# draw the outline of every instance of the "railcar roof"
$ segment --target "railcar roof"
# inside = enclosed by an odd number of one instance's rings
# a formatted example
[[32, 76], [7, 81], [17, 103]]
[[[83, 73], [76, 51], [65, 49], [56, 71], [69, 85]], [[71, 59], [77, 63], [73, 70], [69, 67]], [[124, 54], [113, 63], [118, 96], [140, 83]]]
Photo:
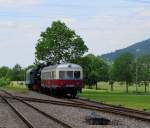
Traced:
[[73, 68], [81, 68], [81, 66], [76, 64], [68, 63], [63, 64], [53, 65], [43, 68], [43, 70], [54, 69], [58, 68], [56, 69], [66, 68], [70, 68], [68, 67]]

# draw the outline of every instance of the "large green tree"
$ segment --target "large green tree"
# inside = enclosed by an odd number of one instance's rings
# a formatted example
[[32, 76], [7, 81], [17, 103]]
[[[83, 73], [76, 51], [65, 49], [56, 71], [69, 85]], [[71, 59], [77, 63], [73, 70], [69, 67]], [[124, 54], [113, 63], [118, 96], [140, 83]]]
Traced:
[[18, 64], [16, 64], [12, 69], [12, 79], [10, 80], [17, 81], [23, 81], [25, 77], [25, 70]]
[[111, 91], [115, 90], [114, 89], [114, 85], [113, 87], [114, 84], [115, 78], [114, 68], [114, 64], [110, 64], [109, 67], [109, 84], [111, 87]]
[[[99, 58], [92, 54], [89, 54], [77, 60], [76, 63], [80, 64], [82, 66], [84, 74], [84, 79], [86, 84], [90, 86], [93, 85], [97, 85], [97, 82], [100, 81], [107, 81], [109, 77], [108, 72], [109, 67], [108, 66], [106, 62], [100, 58]], [[97, 86], [96, 87], [97, 89]]]
[[6, 66], [2, 66], [1, 68], [0, 66], [0, 78], [5, 77], [11, 78], [11, 72], [12, 72], [10, 68]]
[[41, 33], [40, 38], [38, 41], [38, 43], [36, 45], [36, 51], [35, 53], [37, 62], [42, 61], [47, 62], [51, 64], [57, 64], [63, 62], [72, 62], [77, 59], [84, 55], [84, 53], [88, 51], [88, 49], [86, 45], [84, 43], [83, 39], [72, 30], [65, 25], [65, 23], [63, 23], [60, 21], [56, 21], [52, 23], [52, 26], [47, 28], [46, 31]]
[[137, 60], [136, 67], [137, 65], [136, 69], [137, 67], [137, 75], [136, 73], [137, 77], [137, 81], [140, 82], [144, 82], [145, 88], [145, 92], [147, 92], [147, 86], [150, 80], [150, 55], [141, 55]]
[[114, 65], [113, 69], [114, 75], [112, 75], [116, 77], [114, 78], [118, 81], [125, 81], [126, 83], [126, 90], [128, 93], [128, 86], [132, 81], [133, 83], [134, 77], [134, 71], [135, 73], [134, 68], [134, 59], [132, 55], [133, 54], [128, 53], [124, 53], [120, 55], [115, 61], [113, 67]]

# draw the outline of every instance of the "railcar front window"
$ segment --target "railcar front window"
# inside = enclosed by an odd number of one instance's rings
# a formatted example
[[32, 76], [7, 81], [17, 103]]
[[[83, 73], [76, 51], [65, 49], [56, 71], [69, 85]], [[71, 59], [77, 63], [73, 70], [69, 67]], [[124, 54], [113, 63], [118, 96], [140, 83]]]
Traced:
[[73, 79], [73, 71], [67, 71], [67, 79]]
[[74, 74], [74, 78], [76, 79], [80, 79], [80, 71], [75, 71]]

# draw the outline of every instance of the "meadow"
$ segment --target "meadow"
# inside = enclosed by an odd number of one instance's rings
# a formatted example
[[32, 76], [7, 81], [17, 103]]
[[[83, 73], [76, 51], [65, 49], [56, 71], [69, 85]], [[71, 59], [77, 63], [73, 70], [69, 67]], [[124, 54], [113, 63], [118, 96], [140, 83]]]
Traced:
[[[111, 91], [110, 89], [110, 85], [106, 82], [102, 82], [98, 83], [98, 91], [94, 85], [90, 90], [86, 85], [83, 89], [82, 93], [79, 93], [78, 96], [86, 98], [100, 102], [107, 103], [107, 104], [111, 104], [119, 106], [127, 107], [137, 109], [146, 111], [150, 111], [150, 86], [147, 87], [147, 93], [144, 92], [144, 85], [142, 85], [138, 86], [138, 92], [136, 92], [136, 88], [135, 85], [129, 86], [129, 93], [126, 93], [126, 89], [125, 84], [120, 84], [116, 82], [114, 85], [114, 91]], [[21, 82], [11, 82], [11, 84], [7, 86], [3, 87], [0, 87], [0, 88], [17, 92], [22, 93], [27, 93], [28, 91], [27, 87]]]
[[0, 87], [0, 89], [8, 90], [20, 93], [27, 93], [28, 92], [28, 88], [26, 86], [23, 82], [14, 82], [14, 81], [10, 83], [11, 84], [6, 86]]
[[78, 96], [86, 98], [100, 102], [111, 104], [119, 106], [122, 106], [137, 109], [146, 111], [150, 111], [150, 86], [147, 87], [147, 93], [144, 92], [144, 85], [139, 85], [138, 88], [138, 92], [136, 92], [136, 87], [135, 85], [129, 86], [129, 93], [126, 93], [126, 89], [125, 84], [121, 84], [117, 83], [114, 84], [114, 91], [110, 91], [110, 86], [109, 84], [105, 82], [100, 82], [102, 83], [98, 83], [98, 89], [97, 91], [95, 86], [92, 87], [92, 89], [88, 89], [87, 85], [83, 90], [83, 92]]

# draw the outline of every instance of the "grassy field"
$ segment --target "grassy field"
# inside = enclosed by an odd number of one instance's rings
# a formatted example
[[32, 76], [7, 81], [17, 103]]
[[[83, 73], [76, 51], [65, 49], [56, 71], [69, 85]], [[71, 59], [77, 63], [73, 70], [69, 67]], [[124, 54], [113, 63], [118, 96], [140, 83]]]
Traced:
[[19, 83], [15, 82], [11, 82], [11, 84], [7, 86], [1, 87], [0, 88], [1, 89], [9, 90], [12, 91], [22, 93], [27, 93], [28, 91], [27, 87], [23, 84], [18, 82]]
[[110, 90], [110, 85], [109, 87], [108, 83], [101, 83], [99, 84], [98, 85], [98, 91], [97, 89], [96, 91], [94, 86], [93, 89], [89, 89], [85, 88], [81, 94], [79, 94], [80, 97], [84, 97], [93, 100], [110, 104], [119, 105], [126, 107], [137, 109], [148, 111], [150, 111], [150, 88], [148, 87], [147, 86], [148, 91], [149, 92], [145, 94], [144, 91], [144, 86], [138, 86], [138, 93], [135, 92], [135, 86], [130, 86], [129, 89], [129, 93], [126, 93], [125, 90], [125, 86], [123, 85], [119, 85], [117, 82], [114, 87], [114, 91], [112, 93]]
[[[97, 91], [93, 85], [93, 89], [89, 89], [86, 87], [84, 88], [82, 93], [78, 95], [81, 97], [84, 97], [93, 100], [110, 104], [116, 105], [120, 105], [126, 107], [143, 110], [148, 111], [150, 111], [150, 86], [148, 87], [147, 88], [148, 91], [145, 95], [144, 90], [144, 86], [138, 86], [138, 93], [134, 91], [136, 90], [135, 86], [129, 86], [129, 93], [126, 93], [125, 87], [124, 83], [123, 85], [118, 83], [115, 83], [114, 87], [114, 91], [112, 92], [110, 91], [110, 87], [108, 83], [104, 82], [102, 82], [98, 84], [98, 89]], [[28, 90], [24, 84], [15, 82], [12, 82], [10, 85], [5, 87], [0, 87], [3, 89], [10, 90], [16, 92], [23, 93], [27, 93], [28, 91]]]

